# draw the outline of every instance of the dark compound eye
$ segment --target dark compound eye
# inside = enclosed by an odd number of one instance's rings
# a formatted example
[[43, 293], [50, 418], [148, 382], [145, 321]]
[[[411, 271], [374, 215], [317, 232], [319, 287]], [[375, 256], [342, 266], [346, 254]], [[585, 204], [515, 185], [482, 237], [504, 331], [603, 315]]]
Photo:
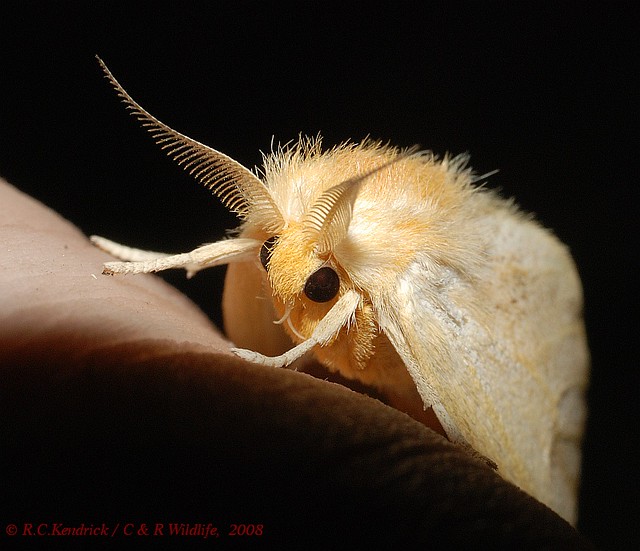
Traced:
[[265, 270], [267, 270], [268, 266], [274, 246], [277, 241], [278, 237], [274, 236], [265, 241], [262, 246], [259, 255], [260, 261]]
[[313, 273], [308, 279], [305, 285], [304, 290], [305, 295], [311, 300], [315, 302], [327, 302], [334, 298], [338, 293], [340, 284], [339, 276], [331, 267], [325, 266]]

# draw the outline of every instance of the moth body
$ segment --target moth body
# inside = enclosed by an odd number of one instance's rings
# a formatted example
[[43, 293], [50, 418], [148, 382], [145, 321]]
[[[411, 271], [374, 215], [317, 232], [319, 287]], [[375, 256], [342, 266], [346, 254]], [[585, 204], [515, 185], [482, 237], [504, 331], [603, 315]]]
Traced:
[[150, 254], [95, 238], [97, 244], [126, 262], [106, 263], [107, 273], [139, 273], [179, 267], [191, 274], [214, 265], [229, 263], [223, 299], [224, 325], [240, 356], [267, 366], [284, 367], [309, 353], [330, 370], [375, 388], [404, 410], [432, 408], [449, 439], [469, 446], [496, 463], [500, 474], [575, 523], [588, 358], [582, 318], [581, 286], [569, 251], [550, 233], [507, 201], [478, 186], [464, 156], [440, 159], [430, 153], [402, 150], [370, 141], [348, 143], [323, 151], [320, 139], [304, 138], [265, 157], [261, 178], [228, 157], [169, 128], [146, 112], [126, 93], [104, 66], [105, 72], [129, 108], [175, 160], [216, 193], [243, 220], [236, 237], [207, 245], [180, 255]]

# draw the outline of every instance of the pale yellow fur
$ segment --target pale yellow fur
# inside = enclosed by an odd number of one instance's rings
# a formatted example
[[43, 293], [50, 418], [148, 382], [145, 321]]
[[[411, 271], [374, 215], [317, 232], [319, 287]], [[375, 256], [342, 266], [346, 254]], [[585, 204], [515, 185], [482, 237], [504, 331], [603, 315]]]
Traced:
[[[374, 173], [361, 185], [347, 235], [328, 256], [318, 257], [301, 232], [301, 219], [323, 190], [370, 170], [399, 152], [373, 144], [343, 146], [323, 154], [305, 141], [301, 148], [278, 153], [267, 165], [264, 181], [278, 203], [287, 205], [285, 223], [271, 261], [268, 279], [277, 314], [283, 313], [285, 304], [294, 305], [289, 316], [298, 333], [310, 337], [317, 323], [326, 316], [333, 303], [316, 304], [302, 294], [305, 281], [319, 266], [329, 263], [340, 274], [344, 289], [356, 289], [362, 297], [351, 327], [343, 327], [329, 344], [314, 351], [320, 361], [344, 375], [389, 392], [410, 392], [409, 384], [416, 384], [425, 405], [435, 405], [448, 436], [467, 443], [497, 463], [500, 473], [575, 522], [580, 443], [585, 407], [576, 399], [570, 414], [577, 418], [568, 434], [560, 434], [562, 400], [584, 390], [587, 378], [588, 355], [581, 317], [581, 289], [572, 260], [565, 247], [548, 232], [496, 195], [470, 186], [471, 175], [456, 162], [439, 161], [428, 155], [413, 155]], [[261, 239], [266, 235], [255, 235], [251, 218], [241, 235]], [[298, 184], [287, 187], [283, 174]], [[289, 330], [292, 340], [298, 343], [301, 339]], [[389, 340], [399, 357], [390, 352]]]
[[[130, 98], [105, 67], [107, 75], [131, 110], [179, 162], [185, 162], [196, 177], [211, 188], [243, 220], [237, 237], [202, 247], [182, 255], [153, 255], [96, 238], [95, 243], [127, 262], [108, 263], [106, 273], [134, 273], [182, 266], [190, 273], [218, 264], [229, 263], [223, 302], [226, 331], [235, 344], [252, 350], [235, 350], [241, 357], [270, 366], [285, 366], [310, 351], [326, 366], [417, 407], [432, 407], [450, 439], [468, 445], [496, 463], [499, 473], [551, 507], [571, 522], [575, 522], [588, 357], [582, 318], [582, 297], [579, 279], [568, 251], [552, 234], [518, 211], [512, 203], [474, 185], [464, 157], [438, 159], [430, 153], [411, 153], [369, 141], [345, 144], [323, 152], [319, 138], [304, 138], [265, 157], [261, 179], [224, 155], [178, 133], [151, 116]], [[324, 303], [306, 297], [304, 284], [321, 267], [330, 267], [340, 278], [336, 294]], [[258, 260], [262, 243], [275, 236], [266, 266]]]

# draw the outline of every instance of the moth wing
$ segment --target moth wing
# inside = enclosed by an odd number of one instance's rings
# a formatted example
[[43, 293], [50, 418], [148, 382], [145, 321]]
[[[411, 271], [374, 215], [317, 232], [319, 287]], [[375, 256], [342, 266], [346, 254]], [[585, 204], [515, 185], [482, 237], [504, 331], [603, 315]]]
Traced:
[[253, 262], [232, 263], [228, 265], [225, 280], [222, 303], [223, 317], [225, 332], [237, 347], [244, 348], [258, 352], [267, 356], [277, 356], [292, 348], [292, 341], [286, 333], [282, 325], [274, 323], [279, 317], [274, 309], [265, 272], [257, 261]]
[[426, 405], [432, 405], [451, 440], [464, 442], [497, 463], [499, 473], [556, 511], [570, 522], [575, 522], [581, 439], [585, 415], [584, 396], [589, 361], [582, 319], [582, 291], [575, 268], [567, 249], [549, 233], [534, 223], [512, 213], [496, 213], [493, 225], [492, 249], [485, 271], [473, 282], [455, 281], [448, 286], [434, 290], [433, 282], [427, 281], [425, 267], [419, 257], [398, 280], [395, 295], [386, 297], [378, 307], [380, 325], [402, 358]]

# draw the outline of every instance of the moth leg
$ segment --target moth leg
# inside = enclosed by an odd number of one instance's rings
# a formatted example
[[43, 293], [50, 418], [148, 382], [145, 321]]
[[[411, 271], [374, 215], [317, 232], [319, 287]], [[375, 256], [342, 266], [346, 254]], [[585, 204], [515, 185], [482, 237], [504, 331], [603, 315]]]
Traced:
[[188, 278], [201, 270], [218, 265], [239, 261], [246, 261], [256, 254], [262, 244], [257, 240], [245, 238], [228, 239], [201, 246], [190, 252], [173, 255], [133, 249], [100, 238], [91, 240], [101, 247], [106, 242], [107, 252], [114, 251], [119, 257], [132, 258], [136, 260], [123, 262], [108, 262], [104, 264], [102, 273], [107, 275], [148, 273], [177, 268], [186, 269]]
[[170, 254], [133, 248], [112, 241], [100, 236], [93, 235], [89, 238], [92, 243], [102, 250], [119, 259], [125, 261], [143, 261], [169, 257]]
[[310, 338], [306, 340], [279, 356], [269, 357], [254, 351], [236, 348], [231, 349], [234, 354], [248, 361], [270, 367], [285, 367], [302, 356], [317, 345], [323, 345], [330, 341], [349, 321], [355, 313], [360, 301], [360, 295], [352, 290], [348, 290], [334, 305], [318, 324]]

